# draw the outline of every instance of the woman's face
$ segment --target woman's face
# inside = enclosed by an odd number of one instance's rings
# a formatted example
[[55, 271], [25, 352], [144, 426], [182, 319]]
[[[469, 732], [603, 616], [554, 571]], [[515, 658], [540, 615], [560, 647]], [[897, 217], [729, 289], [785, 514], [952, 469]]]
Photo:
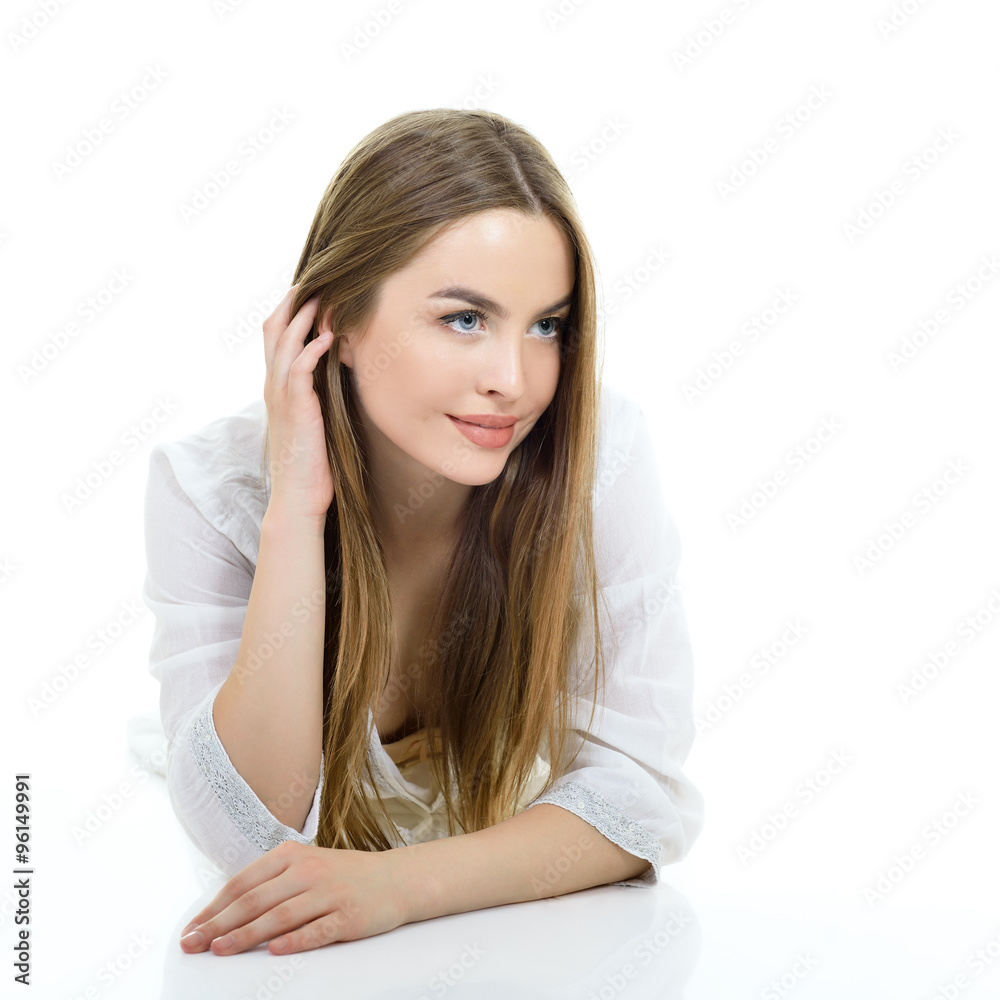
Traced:
[[[575, 280], [572, 247], [562, 230], [546, 216], [535, 218], [507, 208], [474, 213], [445, 230], [405, 268], [392, 274], [383, 284], [379, 305], [364, 332], [347, 332], [340, 346], [340, 360], [351, 368], [376, 479], [397, 501], [408, 485], [424, 484], [430, 473], [467, 486], [487, 484], [500, 474], [511, 452], [518, 447], [554, 397], [560, 370], [560, 345]], [[455, 417], [513, 417], [512, 431], [484, 432], [455, 421]]]

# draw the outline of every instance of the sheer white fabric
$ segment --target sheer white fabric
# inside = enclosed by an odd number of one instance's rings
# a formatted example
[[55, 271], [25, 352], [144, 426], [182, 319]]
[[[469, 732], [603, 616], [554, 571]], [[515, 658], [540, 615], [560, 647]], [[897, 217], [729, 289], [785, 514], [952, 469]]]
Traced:
[[[681, 769], [694, 737], [692, 702], [692, 652], [677, 577], [680, 537], [666, 506], [646, 415], [635, 402], [605, 382], [602, 394], [601, 431], [594, 499], [595, 542], [602, 601], [600, 620], [607, 678], [588, 734], [593, 687], [592, 659], [583, 640], [574, 663], [573, 715], [584, 746], [570, 768], [540, 797], [550, 764], [541, 753], [518, 809], [549, 802], [575, 813], [619, 846], [651, 863], [644, 875], [614, 885], [649, 886], [660, 881], [662, 866], [683, 859], [704, 822], [703, 798]], [[174, 811], [193, 843], [229, 877], [284, 840], [315, 842], [322, 778], [301, 831], [279, 823], [235, 770], [214, 728], [211, 706], [236, 659], [256, 564], [260, 523], [267, 505], [269, 482], [261, 463], [266, 412], [262, 398], [188, 436], [152, 448], [145, 502], [146, 576], [142, 598], [156, 618], [148, 668], [161, 684], [160, 715], [168, 743], [166, 778]], [[393, 824], [385, 833], [395, 847], [447, 836], [442, 795], [420, 759], [397, 763], [399, 744], [384, 747], [369, 709], [369, 755]]]

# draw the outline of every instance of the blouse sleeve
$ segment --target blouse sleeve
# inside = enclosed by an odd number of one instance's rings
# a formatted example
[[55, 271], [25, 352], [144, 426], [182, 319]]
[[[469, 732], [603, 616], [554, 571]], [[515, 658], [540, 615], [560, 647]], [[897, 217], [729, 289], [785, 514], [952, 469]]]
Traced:
[[[623, 447], [620, 425], [598, 464], [594, 525], [604, 682], [594, 708], [593, 638], [588, 655], [585, 641], [574, 663], [590, 665], [583, 678], [576, 669], [575, 697], [570, 702], [575, 734], [582, 739], [582, 748], [568, 771], [526, 808], [547, 802], [576, 813], [608, 839], [651, 865], [641, 876], [614, 884], [642, 887], [658, 884], [662, 866], [683, 859], [703, 825], [704, 799], [681, 770], [694, 739], [692, 651], [677, 577], [681, 538], [664, 501], [654, 447], [644, 412], [635, 405], [631, 442]], [[581, 742], [571, 739], [567, 759]]]
[[214, 527], [180, 486], [171, 465], [169, 445], [152, 448], [145, 498], [145, 540], [147, 565], [142, 599], [154, 616], [149, 672], [160, 681], [160, 715], [168, 741], [166, 775], [169, 797], [179, 821], [195, 845], [229, 877], [258, 857], [288, 839], [308, 844], [315, 839], [323, 783], [322, 773], [301, 832], [276, 819], [235, 769], [214, 728], [213, 702], [234, 664], [238, 653], [255, 567], [226, 534]]

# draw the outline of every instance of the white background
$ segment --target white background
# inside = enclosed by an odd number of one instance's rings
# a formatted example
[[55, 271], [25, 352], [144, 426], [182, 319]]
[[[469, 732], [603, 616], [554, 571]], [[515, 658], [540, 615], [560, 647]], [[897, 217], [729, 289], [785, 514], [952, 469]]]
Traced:
[[[5, 439], [0, 597], [4, 631], [4, 811], [10, 820], [15, 771], [32, 772], [34, 996], [156, 995], [176, 923], [206, 886], [161, 785], [125, 748], [125, 719], [157, 707], [158, 687], [146, 671], [152, 618], [139, 602], [144, 570], [142, 499], [151, 444], [179, 437], [259, 397], [264, 373], [259, 323], [285, 291], [321, 194], [346, 152], [376, 125], [408, 109], [487, 106], [527, 126], [568, 176], [599, 261], [605, 304], [605, 377], [641, 402], [659, 445], [665, 497], [684, 541], [681, 579], [696, 658], [695, 713], [705, 724], [687, 766], [707, 799], [708, 822], [688, 861], [666, 872], [698, 914], [705, 943], [686, 996], [766, 996], [769, 979], [796, 996], [930, 996], [965, 971], [961, 997], [1000, 997], [1000, 961], [973, 975], [966, 958], [983, 946], [1000, 955], [996, 704], [1000, 609], [996, 263], [1000, 257], [997, 109], [999, 8], [986, 0], [703, 3], [604, 2], [479, 5], [443, 0], [345, 3], [190, 0], [153, 6], [108, 0], [60, 5], [5, 5], [0, 73], [5, 138], [0, 234], [5, 330], [0, 392]], [[764, 673], [755, 656], [780, 640], [791, 622], [804, 634]], [[83, 822], [124, 784], [128, 793], [95, 833], [80, 838]], [[0, 896], [5, 955], [14, 938], [7, 878]], [[78, 480], [98, 471], [99, 485], [82, 502], [67, 502]], [[899, 690], [922, 667], [931, 680], [905, 701]], [[233, 160], [241, 167], [217, 194], [209, 182]], [[815, 960], [807, 974], [787, 979], [799, 951]], [[764, 311], [782, 292], [793, 302], [780, 317]], [[775, 837], [767, 817], [787, 809], [788, 823]], [[745, 854], [755, 832], [770, 838], [752, 858]], [[889, 871], [903, 854], [915, 859], [908, 874]], [[835, 753], [848, 762], [836, 774], [823, 770]], [[746, 324], [760, 317], [765, 331], [752, 340]], [[207, 207], [182, 217], [200, 191]], [[954, 655], [926, 666], [951, 641]], [[123, 462], [99, 471], [116, 448]]]

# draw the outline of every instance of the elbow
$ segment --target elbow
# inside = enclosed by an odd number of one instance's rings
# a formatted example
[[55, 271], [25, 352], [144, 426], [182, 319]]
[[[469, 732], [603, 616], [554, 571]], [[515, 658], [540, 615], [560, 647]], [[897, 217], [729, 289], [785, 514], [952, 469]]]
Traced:
[[319, 787], [320, 774], [294, 773], [286, 789], [279, 793], [275, 798], [264, 801], [264, 806], [279, 823], [301, 834], [303, 833]]

